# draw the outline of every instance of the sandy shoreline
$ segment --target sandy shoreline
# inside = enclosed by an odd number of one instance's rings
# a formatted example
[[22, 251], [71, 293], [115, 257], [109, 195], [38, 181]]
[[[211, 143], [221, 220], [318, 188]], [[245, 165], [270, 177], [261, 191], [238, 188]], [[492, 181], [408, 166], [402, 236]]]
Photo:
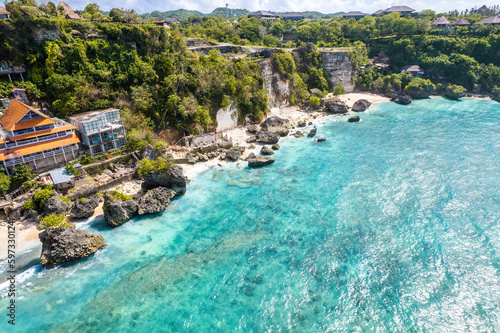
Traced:
[[[41, 246], [38, 235], [42, 231], [37, 228], [37, 223], [29, 221], [16, 222], [16, 253], [19, 254], [28, 250]], [[315, 110], [302, 110], [296, 106], [287, 106], [279, 108], [272, 108], [267, 117], [274, 116], [287, 119], [291, 122], [294, 128], [301, 122], [308, 123], [328, 115], [323, 112]], [[245, 158], [248, 154], [252, 152], [258, 155], [264, 143], [247, 143], [246, 140], [250, 136], [243, 125], [238, 127], [224, 131], [224, 134], [232, 138], [234, 145], [243, 146], [247, 148], [241, 158]], [[205, 161], [194, 164], [182, 164], [185, 176], [191, 179], [195, 177], [199, 174], [216, 166], [233, 162], [228, 162], [217, 159]], [[386, 97], [369, 93], [350, 93], [336, 97], [345, 102], [350, 108], [358, 99], [365, 99], [373, 103], [389, 101], [390, 99]], [[143, 195], [140, 185], [141, 182], [137, 180], [131, 180], [118, 185], [113, 189], [136, 198]], [[8, 229], [7, 225], [0, 225], [0, 260], [4, 260], [7, 256]], [[102, 206], [101, 202], [90, 219], [102, 218], [103, 214]], [[90, 220], [88, 219], [80, 219], [72, 221], [78, 224]]]

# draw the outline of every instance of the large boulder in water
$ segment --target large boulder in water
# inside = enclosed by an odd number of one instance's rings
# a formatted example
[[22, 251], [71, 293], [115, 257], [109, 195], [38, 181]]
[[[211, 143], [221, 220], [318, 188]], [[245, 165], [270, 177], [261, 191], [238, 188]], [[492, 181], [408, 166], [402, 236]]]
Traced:
[[309, 137], [313, 137], [316, 136], [317, 130], [317, 128], [315, 127], [312, 129], [311, 129], [307, 136]]
[[149, 191], [142, 197], [138, 201], [138, 215], [148, 214], [152, 214], [161, 212], [165, 210], [169, 205], [171, 199], [175, 196], [175, 192], [173, 190], [162, 187], [158, 187]]
[[116, 227], [120, 225], [129, 220], [137, 214], [138, 209], [138, 205], [135, 201], [131, 199], [127, 199], [123, 200], [115, 198], [110, 194], [106, 194], [104, 198], [103, 210], [104, 212], [104, 217], [108, 224], [113, 227]]
[[88, 218], [93, 215], [95, 210], [99, 204], [99, 197], [95, 195], [86, 198], [82, 198], [74, 202], [71, 209], [70, 214], [71, 218]]
[[360, 117], [358, 116], [352, 116], [354, 117], [350, 117], [348, 120], [348, 122], [358, 122], [360, 121]]
[[257, 134], [257, 141], [262, 143], [269, 144], [274, 144], [279, 142], [280, 136], [278, 133], [263, 131], [259, 131]]
[[47, 215], [54, 214], [66, 214], [69, 210], [71, 206], [70, 203], [66, 202], [59, 197], [55, 196], [46, 200], [44, 207], [44, 213]]
[[274, 154], [274, 151], [270, 148], [267, 146], [263, 146], [260, 152], [261, 154], [266, 155], [270, 155]]
[[271, 157], [265, 156], [256, 156], [252, 158], [247, 158], [249, 168], [250, 167], [260, 167], [271, 164], [275, 162], [275, 159]]
[[287, 136], [289, 132], [289, 129], [292, 127], [290, 122], [288, 119], [284, 119], [274, 116], [272, 116], [265, 120], [260, 126], [263, 132], [273, 132], [277, 133], [281, 136]]
[[410, 104], [412, 102], [412, 98], [408, 95], [399, 95], [395, 101], [395, 102], [399, 104], [406, 105]]
[[60, 230], [49, 228], [49, 229], [39, 234], [40, 241], [42, 242], [41, 265], [44, 267], [51, 268], [67, 262], [87, 257], [106, 246], [104, 239], [101, 235], [97, 235], [81, 229], [67, 228]]
[[352, 109], [353, 111], [358, 112], [362, 112], [366, 111], [371, 104], [368, 100], [364, 99], [359, 99], [361, 100], [356, 101], [353, 106]]
[[235, 146], [226, 152], [226, 157], [233, 161], [237, 161], [245, 151], [245, 147], [237, 146]]
[[325, 111], [331, 113], [339, 114], [343, 114], [348, 112], [348, 107], [344, 102], [340, 101], [333, 100], [329, 100], [325, 102]]
[[149, 173], [142, 175], [143, 181], [142, 188], [146, 191], [160, 186], [168, 188], [174, 190], [176, 193], [176, 195], [181, 195], [185, 194], [186, 190], [186, 179], [183, 174], [183, 170], [181, 166], [176, 164], [171, 166], [167, 172], [153, 171]]

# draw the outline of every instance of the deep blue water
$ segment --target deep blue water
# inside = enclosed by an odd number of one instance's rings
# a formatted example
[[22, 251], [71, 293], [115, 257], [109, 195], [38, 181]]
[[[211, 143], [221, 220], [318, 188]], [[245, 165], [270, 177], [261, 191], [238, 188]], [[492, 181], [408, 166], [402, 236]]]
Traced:
[[[492, 332], [500, 329], [500, 103], [483, 100], [464, 99], [458, 102], [433, 97], [404, 107], [390, 102], [375, 105], [361, 115], [362, 123], [347, 123], [343, 117], [317, 120], [318, 134], [328, 139], [320, 144], [307, 138], [288, 138], [281, 141], [275, 164], [254, 170], [233, 164], [209, 170], [192, 179], [185, 196], [178, 198], [163, 214], [137, 218], [113, 230], [102, 221], [91, 222], [85, 229], [104, 235], [108, 247], [89, 258], [51, 270], [31, 265], [20, 277], [16, 332], [428, 332]], [[0, 318], [0, 332], [9, 329], [3, 314]], [[7, 304], [3, 293], [0, 308]]]

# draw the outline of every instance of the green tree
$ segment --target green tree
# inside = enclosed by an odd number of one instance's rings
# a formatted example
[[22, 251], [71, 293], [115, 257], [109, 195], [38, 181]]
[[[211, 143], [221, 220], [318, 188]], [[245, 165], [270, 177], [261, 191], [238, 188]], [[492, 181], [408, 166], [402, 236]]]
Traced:
[[346, 93], [346, 91], [344, 87], [340, 81], [335, 88], [333, 94], [336, 95], [342, 95]]

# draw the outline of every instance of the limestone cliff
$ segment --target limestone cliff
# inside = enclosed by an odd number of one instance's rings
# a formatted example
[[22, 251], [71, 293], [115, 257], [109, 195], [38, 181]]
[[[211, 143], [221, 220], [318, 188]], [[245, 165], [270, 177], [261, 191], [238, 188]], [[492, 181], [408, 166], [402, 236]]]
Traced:
[[278, 107], [282, 106], [286, 104], [290, 95], [289, 82], [281, 80], [279, 74], [274, 72], [271, 63], [271, 59], [264, 59], [259, 62], [261, 67], [261, 75], [263, 79], [265, 88], [267, 92], [268, 96], [268, 104], [269, 108]]
[[351, 62], [347, 51], [320, 51], [322, 56], [323, 61], [322, 66], [327, 72], [330, 76], [329, 78], [335, 86], [340, 82], [341, 82], [347, 92], [352, 92], [354, 89], [353, 80], [356, 76], [356, 72], [353, 72]]

